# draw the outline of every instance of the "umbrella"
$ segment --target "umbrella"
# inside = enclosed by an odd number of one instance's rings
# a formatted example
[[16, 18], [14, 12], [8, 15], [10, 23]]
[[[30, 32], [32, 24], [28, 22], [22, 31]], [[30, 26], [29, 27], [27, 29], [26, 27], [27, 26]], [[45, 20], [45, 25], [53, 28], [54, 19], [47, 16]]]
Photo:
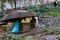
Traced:
[[6, 22], [8, 19], [8, 21], [15, 20], [26, 17], [32, 17], [36, 16], [36, 13], [27, 11], [25, 10], [15, 10], [13, 11], [12, 11], [0, 19], [1, 23], [2, 21]]

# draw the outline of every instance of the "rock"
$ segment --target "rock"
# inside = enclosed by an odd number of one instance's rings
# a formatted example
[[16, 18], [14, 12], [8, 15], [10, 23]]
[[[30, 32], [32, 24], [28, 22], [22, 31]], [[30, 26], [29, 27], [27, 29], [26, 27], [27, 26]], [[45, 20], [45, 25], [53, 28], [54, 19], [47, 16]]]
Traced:
[[44, 36], [43, 38], [40, 34], [35, 35], [33, 36], [33, 40], [44, 40]]
[[45, 39], [48, 40], [57, 40], [56, 37], [58, 36], [52, 35], [49, 35], [45, 36]]
[[[40, 18], [41, 21], [39, 21], [39, 25], [37, 26], [41, 27], [48, 27], [49, 28], [60, 27], [60, 22], [59, 24], [60, 21], [58, 21], [58, 18], [50, 16], [47, 16], [43, 18]], [[42, 26], [42, 25], [43, 25], [44, 26]]]

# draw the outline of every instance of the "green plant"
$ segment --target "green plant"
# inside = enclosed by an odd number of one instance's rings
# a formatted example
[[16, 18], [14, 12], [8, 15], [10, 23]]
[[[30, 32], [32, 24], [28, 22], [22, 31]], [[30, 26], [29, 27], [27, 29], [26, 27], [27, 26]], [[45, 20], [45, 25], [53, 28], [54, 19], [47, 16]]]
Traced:
[[50, 11], [52, 12], [48, 12], [48, 16], [49, 15], [57, 17], [60, 17], [60, 13], [55, 11]]
[[28, 37], [23, 37], [22, 40], [33, 40], [32, 36], [26, 36]]

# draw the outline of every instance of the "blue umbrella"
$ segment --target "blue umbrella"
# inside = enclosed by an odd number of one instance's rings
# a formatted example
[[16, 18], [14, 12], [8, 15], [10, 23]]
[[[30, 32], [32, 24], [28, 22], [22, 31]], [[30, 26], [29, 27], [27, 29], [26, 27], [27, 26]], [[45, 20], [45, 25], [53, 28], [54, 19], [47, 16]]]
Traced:
[[10, 32], [15, 33], [19, 33], [20, 29], [20, 21], [15, 21], [15, 22], [10, 31]]

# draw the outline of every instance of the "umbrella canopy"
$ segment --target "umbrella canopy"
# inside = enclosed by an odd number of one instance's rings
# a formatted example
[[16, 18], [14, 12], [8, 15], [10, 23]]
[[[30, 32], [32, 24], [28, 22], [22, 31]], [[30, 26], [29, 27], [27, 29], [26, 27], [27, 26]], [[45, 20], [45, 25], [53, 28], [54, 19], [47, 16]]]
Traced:
[[2, 16], [2, 20], [1, 18], [0, 21], [7, 21], [7, 20], [11, 21], [12, 19], [15, 20], [19, 18], [27, 17], [31, 17], [36, 16], [36, 13], [27, 11], [25, 10], [15, 10], [9, 13], [3, 17]]

